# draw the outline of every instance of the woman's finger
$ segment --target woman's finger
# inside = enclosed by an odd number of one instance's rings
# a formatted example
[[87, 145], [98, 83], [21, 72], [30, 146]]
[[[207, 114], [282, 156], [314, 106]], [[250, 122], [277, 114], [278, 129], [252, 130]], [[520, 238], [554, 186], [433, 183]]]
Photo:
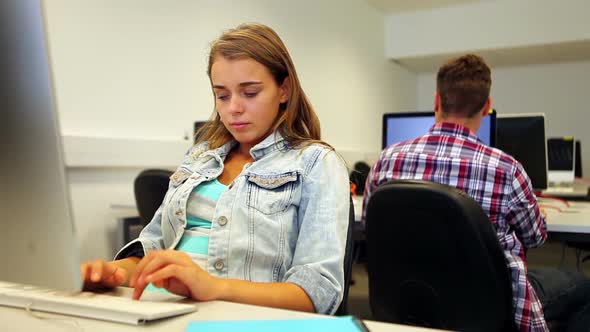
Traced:
[[[149, 283], [151, 283], [155, 286], [160, 288], [164, 288], [170, 291], [169, 284], [169, 277], [166, 277], [155, 279], [151, 275], [147, 275], [139, 278], [134, 290], [132, 298], [138, 300]], [[157, 275], [170, 276], [170, 274], [166, 271], [174, 271], [177, 265], [167, 265], [153, 273]], [[178, 294], [181, 295], [188, 295], [186, 294]]]
[[192, 283], [197, 283], [200, 281], [194, 269], [188, 267], [176, 265], [167, 265], [167, 266], [147, 276], [146, 277], [146, 281], [151, 283], [160, 288], [164, 288], [170, 292], [178, 295], [190, 297], [194, 299], [199, 299], [198, 296], [193, 296], [196, 292], [194, 291], [195, 285]]
[[103, 268], [105, 264], [104, 260], [98, 259], [100, 260], [96, 260], [91, 263], [90, 276], [90, 281], [97, 283], [101, 281], [103, 273]]
[[102, 284], [107, 287], [113, 288], [119, 286], [124, 283], [127, 277], [127, 271], [124, 269], [112, 264], [114, 266], [114, 270], [108, 275], [105, 274], [103, 277]]
[[129, 284], [131, 287], [135, 287], [137, 280], [142, 273], [142, 272], [146, 265], [150, 263], [153, 259], [157, 258], [163, 250], [156, 250], [150, 252], [141, 259], [138, 263], [135, 268], [135, 270], [129, 281]]
[[134, 272], [130, 278], [129, 282], [129, 286], [134, 287], [137, 281], [138, 276], [141, 275], [143, 268], [154, 256], [156, 252], [154, 251], [153, 251], [144, 256], [138, 263], [135, 268]]
[[170, 264], [165, 267], [145, 276], [145, 281], [148, 282], [165, 285], [166, 289], [174, 293], [185, 296], [189, 296], [196, 300], [213, 300], [215, 296], [214, 292], [213, 281], [210, 275], [193, 262], [189, 265]]
[[159, 250], [151, 252], [143, 258], [137, 266], [133, 275], [130, 280], [129, 284], [131, 287], [135, 287], [141, 277], [151, 273], [156, 270], [161, 268], [166, 265], [173, 264], [186, 265], [192, 263], [192, 260], [185, 253], [173, 250]]
[[89, 274], [90, 264], [88, 263], [82, 263], [80, 266], [80, 273], [82, 281], [89, 281]]
[[163, 252], [159, 252], [145, 257], [145, 261], [141, 270], [137, 270], [135, 271], [132, 283], [130, 281], [130, 286], [134, 288], [133, 299], [139, 299], [141, 296], [145, 288], [149, 283], [145, 277], [154, 271], [161, 269], [168, 265], [172, 263], [173, 258]]
[[164, 267], [156, 271], [151, 274], [146, 275], [145, 279], [147, 283], [148, 282], [157, 283], [172, 277], [176, 277], [176, 278], [184, 283], [185, 281], [181, 276], [183, 273], [182, 268], [177, 265], [172, 265], [172, 264]]
[[144, 290], [147, 285], [146, 283], [142, 283], [140, 284], [136, 284], [134, 287], [133, 296], [132, 294], [132, 299], [138, 300], [141, 296]]

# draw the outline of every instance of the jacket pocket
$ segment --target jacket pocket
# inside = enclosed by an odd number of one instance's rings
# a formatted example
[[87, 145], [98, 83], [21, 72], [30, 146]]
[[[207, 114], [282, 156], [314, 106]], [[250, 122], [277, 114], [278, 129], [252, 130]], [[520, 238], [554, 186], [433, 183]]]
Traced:
[[292, 195], [298, 183], [299, 175], [296, 171], [277, 174], [264, 175], [254, 174], [247, 174], [248, 186], [248, 206], [264, 214], [270, 215], [284, 211], [292, 202]]

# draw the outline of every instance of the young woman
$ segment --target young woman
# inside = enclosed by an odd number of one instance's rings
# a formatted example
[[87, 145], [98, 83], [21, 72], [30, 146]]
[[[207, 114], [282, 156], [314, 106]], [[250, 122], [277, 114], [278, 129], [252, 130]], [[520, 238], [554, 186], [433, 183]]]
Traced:
[[197, 300], [223, 300], [297, 310], [332, 314], [341, 302], [344, 283], [343, 263], [349, 212], [349, 183], [345, 164], [330, 146], [320, 140], [320, 126], [317, 116], [302, 89], [287, 49], [277, 34], [269, 27], [258, 24], [244, 24], [226, 32], [212, 44], [209, 59], [208, 72], [215, 100], [215, 109], [211, 119], [201, 131], [199, 141], [186, 155], [182, 163], [171, 177], [169, 189], [160, 208], [138, 238], [125, 246], [111, 263], [100, 260], [82, 264], [81, 269], [87, 288], [127, 285], [135, 288], [134, 298], [139, 298], [148, 284]]

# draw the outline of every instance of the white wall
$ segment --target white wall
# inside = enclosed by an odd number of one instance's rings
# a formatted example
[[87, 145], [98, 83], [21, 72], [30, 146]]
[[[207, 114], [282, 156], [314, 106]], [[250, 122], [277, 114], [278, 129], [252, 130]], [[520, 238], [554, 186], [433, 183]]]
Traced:
[[132, 182], [134, 177], [142, 170], [133, 168], [67, 168], [67, 177], [69, 182], [73, 216], [76, 222], [76, 230], [80, 244], [80, 257], [84, 260], [99, 258], [110, 259], [114, 256], [116, 250], [123, 245], [122, 224], [122, 218], [138, 215], [134, 207], [133, 189]]
[[551, 0], [495, 0], [474, 2], [429, 10], [408, 12], [388, 15], [385, 20], [386, 28], [386, 51], [389, 58], [397, 59], [461, 53], [471, 50], [481, 50], [515, 48], [521, 48], [534, 45], [556, 44], [590, 39], [590, 26], [587, 19], [587, 14], [590, 9], [590, 3], [586, 0], [555, 1]]
[[[590, 61], [569, 63], [497, 68], [492, 68], [492, 92], [493, 106], [501, 113], [524, 113], [541, 112], [546, 114], [546, 132], [548, 137], [557, 136], [572, 135], [581, 140], [583, 156], [583, 169], [586, 175], [590, 170], [590, 115], [588, 103], [588, 93], [590, 85]], [[435, 78], [436, 73], [419, 74], [417, 91], [418, 97], [418, 109], [432, 109], [434, 92], [436, 87]]]
[[[108, 146], [121, 156], [136, 156], [136, 146], [145, 146], [145, 154], [157, 155], [149, 141], [179, 142], [178, 160], [167, 159], [160, 164], [173, 166], [182, 157], [183, 137], [192, 131], [192, 121], [208, 119], [212, 108], [212, 96], [205, 72], [208, 44], [224, 30], [242, 22], [255, 21], [270, 25], [278, 32], [290, 50], [305, 90], [315, 107], [322, 123], [323, 138], [341, 151], [348, 160], [372, 158], [381, 146], [381, 113], [416, 108], [416, 75], [385, 59], [383, 16], [362, 0], [304, 0], [298, 1], [276, 0], [215, 1], [203, 0], [46, 0], [45, 4], [61, 128], [66, 138], [74, 136], [76, 143], [88, 138], [103, 151]], [[82, 258], [109, 258], [114, 252], [116, 217], [129, 213], [108, 208], [112, 204], [128, 204], [133, 202], [132, 179], [143, 166], [130, 160], [120, 164], [134, 167], [114, 168], [98, 153], [86, 152], [83, 163], [70, 165], [69, 174], [75, 216], [82, 243]], [[66, 143], [66, 154], [71, 161], [80, 147], [69, 149]], [[117, 144], [117, 140], [124, 142], [134, 141], [134, 144]]]

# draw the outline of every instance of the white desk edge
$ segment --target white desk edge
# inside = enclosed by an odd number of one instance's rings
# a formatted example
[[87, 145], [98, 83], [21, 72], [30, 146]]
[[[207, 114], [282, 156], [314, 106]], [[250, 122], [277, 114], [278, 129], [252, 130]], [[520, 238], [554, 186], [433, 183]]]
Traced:
[[[576, 233], [583, 234], [590, 234], [590, 202], [570, 202], [571, 207], [561, 212], [556, 213], [550, 211], [546, 219], [547, 223], [548, 232]], [[353, 201], [355, 209], [355, 221], [360, 222], [361, 220], [363, 199], [362, 196], [354, 196]]]
[[[192, 321], [217, 320], [243, 320], [325, 318], [330, 316], [278, 309], [220, 301], [197, 302], [197, 311], [192, 313], [136, 326], [90, 319], [45, 313], [35, 313], [43, 317], [50, 317], [54, 319], [40, 319], [27, 312], [23, 309], [0, 306], [0, 322], [2, 322], [2, 330], [17, 331], [45, 331], [49, 332], [58, 331], [119, 331], [123, 332], [136, 331], [184, 331], [188, 323]], [[434, 330], [401, 325], [370, 321], [363, 321], [372, 332], [399, 332], [403, 331], [414, 332], [425, 332]], [[130, 292], [130, 289], [125, 289], [125, 292]]]

